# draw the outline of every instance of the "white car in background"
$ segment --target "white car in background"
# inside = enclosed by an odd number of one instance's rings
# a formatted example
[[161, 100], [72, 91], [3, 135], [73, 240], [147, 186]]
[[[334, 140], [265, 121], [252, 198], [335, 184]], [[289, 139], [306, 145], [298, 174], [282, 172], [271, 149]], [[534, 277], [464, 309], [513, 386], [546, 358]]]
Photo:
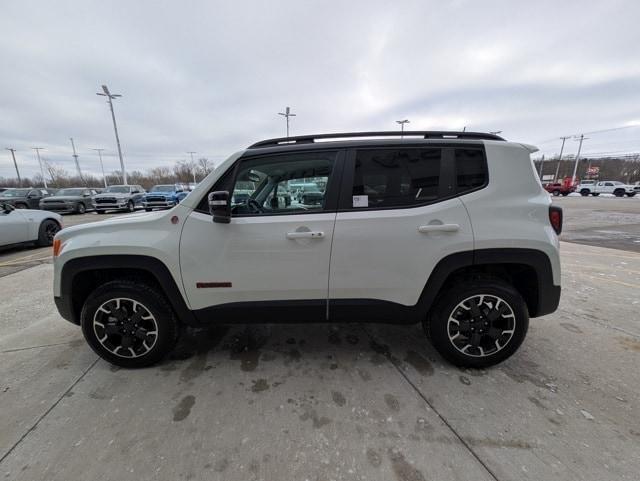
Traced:
[[11, 205], [3, 203], [0, 207], [0, 247], [29, 243], [34, 243], [40, 246], [48, 246], [52, 245], [54, 236], [61, 230], [63, 225], [62, 218], [59, 214], [47, 211], [26, 209], [17, 209]]

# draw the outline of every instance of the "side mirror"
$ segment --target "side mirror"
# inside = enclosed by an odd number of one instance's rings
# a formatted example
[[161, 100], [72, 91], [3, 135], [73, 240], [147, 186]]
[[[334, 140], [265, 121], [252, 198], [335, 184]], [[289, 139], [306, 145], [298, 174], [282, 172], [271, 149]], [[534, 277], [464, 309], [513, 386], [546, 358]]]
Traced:
[[230, 196], [228, 191], [217, 191], [215, 192], [211, 192], [208, 196], [208, 201], [210, 214], [213, 216], [213, 222], [222, 223], [230, 223], [231, 217], [231, 213]]
[[8, 214], [14, 210], [15, 210], [15, 207], [13, 205], [6, 203], [4, 204], [2, 204], [2, 211], [6, 214]]

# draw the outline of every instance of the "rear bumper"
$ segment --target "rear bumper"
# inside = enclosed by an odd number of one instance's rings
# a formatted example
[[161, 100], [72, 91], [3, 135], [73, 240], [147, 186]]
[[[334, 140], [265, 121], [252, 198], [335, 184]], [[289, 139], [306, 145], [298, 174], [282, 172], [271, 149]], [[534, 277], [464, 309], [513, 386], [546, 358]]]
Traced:
[[561, 286], [551, 285], [539, 285], [538, 290], [538, 302], [537, 311], [531, 317], [538, 317], [552, 313], [556, 311], [558, 307], [561, 295]]

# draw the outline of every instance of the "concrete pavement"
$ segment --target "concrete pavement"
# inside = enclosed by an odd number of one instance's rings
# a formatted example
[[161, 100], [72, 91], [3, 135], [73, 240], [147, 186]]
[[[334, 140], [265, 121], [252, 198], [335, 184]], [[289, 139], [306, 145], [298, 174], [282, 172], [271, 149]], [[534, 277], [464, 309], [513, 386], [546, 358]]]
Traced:
[[3, 299], [0, 320], [0, 477], [13, 480], [258, 480], [394, 480], [407, 481], [461, 479], [498, 480], [576, 480], [637, 479], [640, 471], [640, 313], [640, 253], [562, 243], [563, 297], [558, 313], [532, 321], [528, 338], [515, 356], [496, 368], [478, 371], [460, 370], [445, 363], [425, 340], [419, 328], [378, 325], [278, 325], [223, 328], [187, 333], [170, 359], [156, 367], [137, 371], [117, 369], [97, 358], [84, 342], [79, 329], [62, 320], [56, 312], [50, 295], [51, 265], [45, 264], [0, 278]]

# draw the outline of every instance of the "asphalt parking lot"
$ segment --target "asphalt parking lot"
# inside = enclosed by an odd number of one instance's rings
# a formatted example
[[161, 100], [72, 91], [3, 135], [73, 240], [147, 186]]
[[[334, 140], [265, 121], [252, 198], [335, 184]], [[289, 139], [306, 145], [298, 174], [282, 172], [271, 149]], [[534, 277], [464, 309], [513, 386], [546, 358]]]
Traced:
[[[49, 249], [10, 250], [0, 255], [0, 477], [12, 480], [373, 480], [638, 480], [640, 463], [640, 241], [640, 199], [566, 197], [554, 199], [566, 213], [562, 247], [563, 295], [558, 312], [532, 321], [528, 336], [519, 352], [500, 366], [485, 370], [460, 370], [445, 363], [426, 341], [418, 326], [400, 327], [381, 325], [255, 325], [186, 332], [172, 357], [159, 366], [142, 370], [117, 369], [101, 360], [85, 345], [79, 328], [61, 319], [54, 307], [51, 291], [52, 272]], [[94, 214], [65, 217], [65, 224], [104, 219]]]

